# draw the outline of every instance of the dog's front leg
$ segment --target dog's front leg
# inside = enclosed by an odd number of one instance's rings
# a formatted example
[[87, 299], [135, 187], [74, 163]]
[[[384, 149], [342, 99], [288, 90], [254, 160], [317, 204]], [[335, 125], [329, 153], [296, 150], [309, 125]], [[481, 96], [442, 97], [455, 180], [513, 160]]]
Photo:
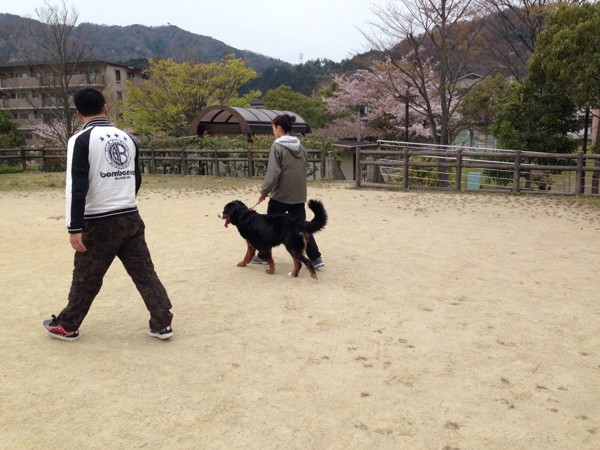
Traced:
[[298, 277], [299, 272], [301, 268], [301, 263], [298, 259], [294, 258], [293, 259], [294, 267], [293, 271], [288, 274], [292, 277]]
[[252, 258], [253, 257], [255, 253], [255, 249], [248, 240], [247, 243], [247, 250], [245, 255], [242, 261], [238, 262], [237, 265], [239, 267], [244, 267], [251, 262]]
[[270, 252], [267, 259], [269, 267], [266, 271], [267, 274], [274, 274], [275, 272], [275, 265], [274, 261]]

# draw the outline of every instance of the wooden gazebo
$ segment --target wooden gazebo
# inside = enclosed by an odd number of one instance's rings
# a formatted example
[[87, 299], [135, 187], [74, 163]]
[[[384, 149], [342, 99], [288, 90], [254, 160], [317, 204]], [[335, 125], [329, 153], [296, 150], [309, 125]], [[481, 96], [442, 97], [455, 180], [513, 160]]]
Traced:
[[199, 136], [210, 135], [236, 135], [245, 134], [250, 141], [252, 135], [259, 134], [272, 134], [271, 121], [280, 114], [288, 114], [296, 117], [296, 121], [293, 125], [292, 133], [303, 135], [311, 131], [307, 122], [299, 115], [291, 111], [275, 110], [256, 108], [234, 107], [221, 105], [208, 107], [200, 111], [193, 120], [190, 129], [190, 134], [194, 134]]

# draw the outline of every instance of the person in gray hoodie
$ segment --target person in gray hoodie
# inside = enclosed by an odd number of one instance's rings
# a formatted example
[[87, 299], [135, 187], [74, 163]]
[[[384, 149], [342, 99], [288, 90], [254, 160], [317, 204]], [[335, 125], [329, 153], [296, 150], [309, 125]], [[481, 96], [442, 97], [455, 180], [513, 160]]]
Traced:
[[[273, 119], [272, 124], [273, 133], [276, 138], [270, 150], [266, 175], [260, 189], [259, 204], [269, 196], [269, 201], [266, 214], [287, 213], [303, 221], [306, 219], [305, 203], [307, 199], [307, 178], [306, 174], [307, 154], [299, 139], [289, 134], [297, 117], [287, 114], [282, 114]], [[315, 238], [311, 235], [307, 244], [307, 255], [311, 260], [316, 268], [325, 267]], [[265, 255], [256, 254], [252, 259], [252, 263], [259, 264], [268, 264]]]

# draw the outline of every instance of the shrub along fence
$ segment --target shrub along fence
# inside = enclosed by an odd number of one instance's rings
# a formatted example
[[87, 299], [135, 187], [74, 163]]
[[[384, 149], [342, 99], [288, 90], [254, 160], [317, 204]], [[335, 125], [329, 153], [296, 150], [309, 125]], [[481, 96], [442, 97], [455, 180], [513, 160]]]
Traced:
[[469, 190], [484, 190], [488, 192], [522, 192], [564, 194], [568, 195], [581, 194], [598, 195], [598, 183], [600, 176], [600, 154], [571, 153], [567, 154], [501, 150], [454, 146], [439, 146], [401, 142], [379, 141], [377, 149], [361, 150], [356, 151], [355, 178], [357, 187], [374, 187], [410, 189]]

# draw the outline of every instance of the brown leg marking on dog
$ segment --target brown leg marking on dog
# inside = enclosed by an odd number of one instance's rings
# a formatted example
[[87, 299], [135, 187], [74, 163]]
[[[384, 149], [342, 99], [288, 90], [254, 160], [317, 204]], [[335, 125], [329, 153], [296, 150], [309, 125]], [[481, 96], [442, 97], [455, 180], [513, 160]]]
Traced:
[[301, 268], [301, 262], [299, 261], [295, 258], [293, 258], [294, 268], [292, 272], [291, 271], [290, 276], [295, 277], [297, 277]]
[[238, 262], [237, 265], [239, 267], [244, 267], [251, 262], [253, 256], [254, 256], [255, 252], [255, 248], [247, 241], [247, 250], [245, 255], [242, 261]]
[[274, 274], [275, 272], [275, 266], [274, 261], [271, 255], [269, 255], [268, 259], [269, 269], [266, 270], [266, 273], [269, 274]]

